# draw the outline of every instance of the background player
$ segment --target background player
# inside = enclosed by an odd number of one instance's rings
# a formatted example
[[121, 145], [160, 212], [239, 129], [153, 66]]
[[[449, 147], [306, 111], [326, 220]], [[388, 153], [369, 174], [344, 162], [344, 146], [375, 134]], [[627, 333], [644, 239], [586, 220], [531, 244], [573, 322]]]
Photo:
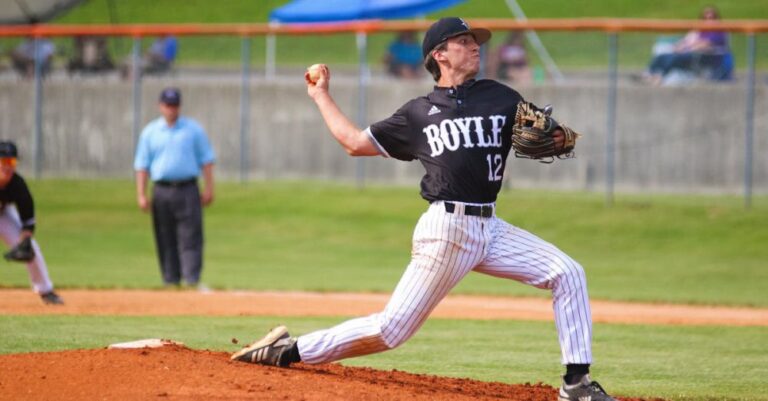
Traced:
[[[33, 238], [35, 227], [34, 201], [25, 181], [16, 171], [18, 153], [16, 145], [9, 141], [0, 141], [0, 236], [7, 245], [14, 248], [6, 255], [6, 259], [26, 262], [33, 290], [39, 295], [45, 304], [63, 304], [63, 300], [54, 292], [52, 283], [49, 277], [45, 260], [37, 243]], [[28, 255], [16, 259], [10, 256], [19, 253], [23, 248]]]
[[[514, 280], [540, 288], [552, 290], [556, 325], [566, 371], [560, 391], [560, 400], [613, 401], [588, 375], [591, 362], [591, 315], [584, 271], [579, 264], [553, 245], [496, 217], [495, 201], [500, 190], [507, 157], [511, 147], [511, 132], [521, 94], [493, 80], [474, 80], [480, 65], [480, 47], [492, 34], [484, 29], [472, 29], [460, 18], [444, 18], [433, 24], [424, 37], [422, 48], [426, 68], [438, 83], [433, 92], [408, 102], [390, 117], [361, 131], [340, 110], [328, 92], [330, 73], [325, 66], [316, 82], [306, 73], [308, 94], [315, 102], [332, 134], [349, 154], [355, 156], [380, 155], [408, 161], [418, 159], [427, 171], [421, 183], [421, 196], [431, 204], [417, 223], [413, 236], [412, 259], [384, 310], [369, 316], [350, 320], [331, 328], [292, 338], [284, 326], [275, 327], [265, 338], [232, 355], [232, 359], [270, 365], [287, 366], [293, 362], [317, 364], [389, 350], [402, 344], [418, 330], [435, 307], [461, 279], [471, 271]], [[557, 130], [556, 147], [563, 148], [563, 131]]]

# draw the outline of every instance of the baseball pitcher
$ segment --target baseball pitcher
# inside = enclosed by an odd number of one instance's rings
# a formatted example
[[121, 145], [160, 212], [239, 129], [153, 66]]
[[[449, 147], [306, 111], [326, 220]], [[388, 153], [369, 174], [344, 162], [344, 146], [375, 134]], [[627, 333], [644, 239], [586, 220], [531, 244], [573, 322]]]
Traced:
[[414, 229], [411, 260], [384, 310], [369, 316], [350, 320], [331, 328], [292, 338], [283, 325], [273, 329], [267, 336], [232, 355], [233, 360], [269, 365], [286, 366], [299, 361], [309, 364], [318, 364], [394, 349], [413, 336], [441, 300], [471, 271], [517, 281], [552, 292], [556, 324], [565, 372], [559, 394], [562, 401], [614, 401], [597, 382], [590, 379], [592, 325], [585, 273], [578, 263], [552, 244], [497, 217], [495, 201], [501, 186], [508, 154], [514, 149], [515, 155], [547, 162], [571, 155], [578, 135], [571, 129], [552, 119], [550, 108], [541, 109], [525, 101], [518, 92], [496, 81], [475, 79], [480, 66], [480, 46], [491, 38], [487, 29], [472, 29], [461, 18], [443, 18], [432, 25], [426, 33], [422, 45], [425, 66], [437, 83], [432, 92], [409, 101], [390, 117], [361, 130], [342, 113], [329, 93], [330, 71], [324, 65], [316, 79], [309, 71], [305, 74], [309, 96], [313, 99], [333, 136], [351, 156], [381, 156], [405, 161], [418, 160], [424, 166], [425, 174], [421, 182], [421, 195], [429, 204]]

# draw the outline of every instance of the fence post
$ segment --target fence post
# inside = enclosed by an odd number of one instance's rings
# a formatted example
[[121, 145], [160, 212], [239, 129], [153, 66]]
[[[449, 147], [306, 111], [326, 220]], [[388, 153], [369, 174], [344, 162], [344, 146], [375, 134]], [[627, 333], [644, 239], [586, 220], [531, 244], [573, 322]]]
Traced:
[[609, 56], [609, 80], [607, 104], [607, 120], [606, 143], [606, 206], [613, 206], [614, 179], [615, 169], [615, 137], [616, 115], [617, 90], [618, 68], [618, 38], [616, 32], [608, 32]]
[[133, 111], [132, 133], [133, 139], [133, 152], [136, 149], [141, 128], [141, 77], [142, 73], [140, 63], [141, 39], [139, 36], [133, 38], [132, 58], [131, 67], [132, 89]]
[[265, 78], [268, 80], [274, 78], [276, 71], [276, 37], [274, 33], [270, 33], [266, 35], [266, 47], [265, 51], [266, 55], [265, 60]]
[[250, 70], [250, 37], [245, 35], [242, 39], [241, 53], [242, 63], [241, 99], [240, 100], [240, 179], [241, 183], [246, 182], [249, 163], [248, 135], [250, 116], [250, 88], [249, 84]]
[[[356, 40], [359, 56], [359, 75], [358, 98], [358, 102], [357, 119], [358, 127], [364, 127], [366, 124], [367, 92], [369, 73], [367, 63], [367, 34], [364, 32], [358, 32], [356, 36]], [[365, 159], [359, 156], [356, 160], [356, 179], [357, 187], [361, 189], [364, 187], [365, 175]]]
[[745, 158], [744, 173], [745, 187], [744, 200], [746, 209], [750, 209], [751, 205], [753, 176], [753, 147], [754, 125], [755, 89], [755, 58], [756, 46], [754, 33], [747, 34], [747, 60], [748, 64], [747, 85], [745, 141]]
[[34, 172], [35, 178], [39, 179], [41, 175], [43, 150], [42, 141], [42, 78], [43, 68], [42, 61], [39, 56], [41, 49], [40, 37], [35, 37], [33, 54], [34, 64], [34, 131], [33, 136]]

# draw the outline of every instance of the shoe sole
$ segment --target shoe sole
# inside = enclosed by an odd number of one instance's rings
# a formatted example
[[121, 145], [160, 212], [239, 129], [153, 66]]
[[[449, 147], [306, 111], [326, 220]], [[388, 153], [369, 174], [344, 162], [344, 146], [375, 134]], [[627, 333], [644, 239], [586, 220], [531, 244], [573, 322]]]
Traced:
[[44, 304], [49, 305], [63, 305], [64, 301], [58, 296], [41, 296], [41, 299]]
[[283, 336], [288, 333], [286, 326], [278, 326], [270, 331], [265, 337], [258, 341], [249, 345], [237, 352], [233, 354], [230, 358], [232, 360], [236, 360], [240, 357], [256, 349], [273, 344]]
[[[564, 391], [562, 387], [559, 389], [558, 396], [558, 401], [579, 401], [583, 399], [585, 401], [594, 399], [594, 397], [590, 396], [584, 396], [572, 399], [566, 394], [564, 394]], [[616, 400], [606, 393], [605, 393], [603, 389], [603, 393], [597, 395], [604, 396], [608, 399], [612, 399]]]

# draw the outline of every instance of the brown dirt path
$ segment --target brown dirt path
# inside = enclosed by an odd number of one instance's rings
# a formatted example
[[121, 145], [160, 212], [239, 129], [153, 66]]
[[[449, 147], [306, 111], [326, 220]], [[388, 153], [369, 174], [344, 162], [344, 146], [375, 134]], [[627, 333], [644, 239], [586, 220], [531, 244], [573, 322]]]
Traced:
[[[444, 400], [448, 401], [491, 400], [549, 401], [557, 399], [557, 389], [543, 384], [510, 384], [350, 367], [333, 364], [313, 366], [299, 364], [287, 369], [258, 366], [230, 361], [226, 353], [172, 346], [157, 348], [120, 350], [104, 349], [0, 355], [0, 400], [50, 400], [71, 401], [88, 399], [153, 401], [192, 400], [278, 400], [300, 401], [361, 400], [413, 401]], [[388, 294], [358, 294], [282, 292], [218, 292], [122, 290], [97, 291], [87, 290], [60, 290], [66, 306], [45, 306], [30, 290], [0, 289], [0, 315], [194, 315], [227, 316], [257, 315], [270, 316], [335, 316], [362, 315], [380, 310], [389, 298]], [[658, 324], [725, 325], [768, 326], [768, 309], [709, 307], [640, 304], [593, 301], [593, 318], [598, 322]], [[535, 298], [520, 298], [461, 296], [448, 296], [432, 315], [439, 318], [551, 320], [552, 316], [550, 300]], [[642, 401], [618, 396], [621, 401]]]
[[[29, 290], [3, 289], [0, 293], [0, 315], [54, 314], [61, 315], [154, 315], [159, 316], [178, 315], [239, 316], [249, 315], [272, 316], [359, 316], [382, 310], [390, 294], [333, 293], [214, 291], [207, 292], [187, 291], [105, 290], [63, 290], [59, 292], [66, 301], [66, 305], [53, 307], [43, 305]], [[602, 323], [681, 325], [768, 326], [768, 308], [727, 307], [592, 301], [593, 321]], [[441, 318], [552, 320], [551, 300], [540, 298], [522, 298], [450, 295], [438, 306], [431, 317]]]

